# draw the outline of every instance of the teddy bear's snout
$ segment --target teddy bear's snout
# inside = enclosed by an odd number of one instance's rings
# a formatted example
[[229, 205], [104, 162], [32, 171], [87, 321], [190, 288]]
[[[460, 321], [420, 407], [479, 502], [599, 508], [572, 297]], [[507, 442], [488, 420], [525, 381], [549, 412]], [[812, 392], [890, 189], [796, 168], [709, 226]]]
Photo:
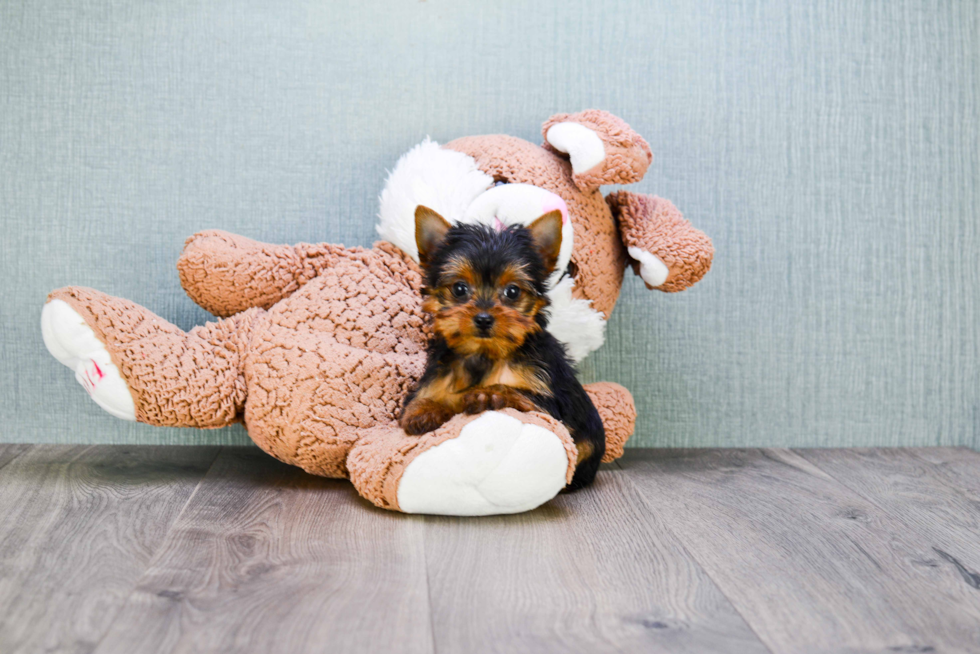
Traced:
[[542, 215], [556, 209], [562, 212], [563, 223], [568, 223], [568, 207], [561, 197], [542, 188], [528, 184], [498, 184], [478, 196], [465, 211], [463, 221], [469, 223], [480, 223], [493, 225], [495, 219], [507, 226], [529, 224]]
[[571, 258], [573, 239], [573, 228], [566, 202], [560, 196], [545, 189], [529, 184], [508, 183], [496, 185], [476, 197], [465, 211], [462, 222], [484, 224], [500, 228], [515, 225], [527, 226], [541, 216], [555, 210], [561, 211], [563, 224], [562, 229], [562, 242], [556, 270], [561, 271], [565, 270]]

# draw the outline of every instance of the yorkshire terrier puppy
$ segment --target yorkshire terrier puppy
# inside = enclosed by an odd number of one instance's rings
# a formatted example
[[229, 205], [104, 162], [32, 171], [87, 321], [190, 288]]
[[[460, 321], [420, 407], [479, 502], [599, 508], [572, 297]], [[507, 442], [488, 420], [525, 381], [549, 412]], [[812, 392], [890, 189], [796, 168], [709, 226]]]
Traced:
[[563, 345], [547, 331], [547, 308], [546, 283], [556, 264], [561, 244], [562, 218], [558, 210], [543, 215], [527, 227], [492, 228], [480, 225], [451, 225], [433, 210], [420, 205], [416, 212], [416, 241], [424, 274], [423, 309], [434, 316], [434, 335], [428, 345], [427, 367], [418, 387], [407, 397], [399, 423], [408, 434], [418, 435], [435, 429], [455, 415], [509, 407], [522, 411], [540, 410], [548, 413], [566, 425], [579, 451], [578, 464], [569, 491], [593, 482], [605, 449], [605, 432], [600, 416], [576, 376]]

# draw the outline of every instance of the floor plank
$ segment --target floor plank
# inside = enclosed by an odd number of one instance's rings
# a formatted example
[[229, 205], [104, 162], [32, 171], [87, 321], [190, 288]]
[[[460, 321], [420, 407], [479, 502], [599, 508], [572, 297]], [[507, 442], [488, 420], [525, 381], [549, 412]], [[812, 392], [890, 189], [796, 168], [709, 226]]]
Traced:
[[936, 558], [929, 543], [911, 534], [905, 525], [801, 457], [785, 450], [630, 450], [620, 465], [766, 644], [775, 652], [850, 652], [975, 651], [980, 639], [980, 614], [975, 603], [963, 603], [963, 584], [944, 569], [923, 563]]
[[94, 446], [81, 447], [35, 446], [23, 451], [0, 470], [0, 652], [88, 652], [101, 637], [139, 578], [170, 526], [217, 454], [219, 448]]
[[432, 652], [423, 548], [422, 518], [381, 511], [358, 498], [349, 482], [314, 477], [280, 463], [255, 448], [225, 448], [169, 535], [97, 651], [125, 654], [163, 652], [271, 652], [281, 653], [366, 651]]
[[958, 489], [973, 502], [980, 507], [980, 452], [965, 448], [916, 448], [910, 450], [915, 456], [931, 463], [936, 466], [935, 474], [952, 486]]
[[33, 445], [23, 444], [0, 443], [0, 470], [13, 460], [34, 447]]
[[[936, 465], [915, 455], [911, 449], [836, 449], [800, 450], [796, 452], [849, 488], [880, 507], [921, 536], [934, 552], [934, 556], [922, 560], [919, 564], [946, 568], [954, 581], [959, 580], [965, 583], [958, 598], [963, 604], [975, 606], [975, 613], [980, 613], [980, 503], [971, 500], [960, 490], [942, 478]], [[980, 476], [980, 465], [972, 472]]]
[[436, 649], [442, 652], [724, 652], [768, 652], [705, 573], [664, 526], [659, 514], [650, 510], [620, 470], [602, 471], [594, 487], [561, 497], [538, 510], [522, 515], [474, 519], [426, 518], [426, 551]]

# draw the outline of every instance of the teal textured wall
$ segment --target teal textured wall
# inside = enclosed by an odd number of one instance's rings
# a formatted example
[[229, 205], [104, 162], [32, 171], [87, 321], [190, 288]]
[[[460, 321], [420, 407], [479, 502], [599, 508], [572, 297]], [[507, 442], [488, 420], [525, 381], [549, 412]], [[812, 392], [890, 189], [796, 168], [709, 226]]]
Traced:
[[525, 3], [445, 0], [301, 3], [292, 1], [131, 3], [94, 0], [35, 0], [0, 2], [0, 283], [3, 287], [0, 388], [0, 421], [3, 440], [54, 442], [235, 443], [247, 441], [241, 427], [217, 431], [167, 430], [118, 422], [99, 410], [42, 347], [37, 320], [46, 291], [72, 282], [133, 299], [187, 329], [208, 317], [181, 292], [174, 265], [186, 235], [214, 227], [273, 242], [330, 241], [352, 245], [372, 243], [377, 197], [387, 167], [427, 134], [442, 142], [461, 135], [501, 132], [538, 140], [540, 125], [550, 114], [598, 106], [620, 115], [651, 142], [656, 159], [638, 190], [668, 197], [715, 240], [715, 267], [696, 289], [674, 296], [648, 292], [631, 276], [609, 327], [607, 345], [582, 366], [585, 378], [615, 380], [633, 389], [641, 416], [634, 444], [652, 446], [979, 444], [980, 418], [980, 10], [975, 2], [883, 2], [540, 0]]

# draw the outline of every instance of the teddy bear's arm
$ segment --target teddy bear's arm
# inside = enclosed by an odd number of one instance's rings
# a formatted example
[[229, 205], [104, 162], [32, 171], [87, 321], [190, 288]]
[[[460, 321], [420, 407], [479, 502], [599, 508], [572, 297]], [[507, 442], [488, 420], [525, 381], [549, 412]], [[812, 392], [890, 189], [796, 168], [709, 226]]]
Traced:
[[230, 316], [253, 307], [268, 308], [292, 294], [338, 259], [348, 256], [369, 256], [370, 251], [330, 244], [270, 245], [218, 230], [211, 230], [196, 234], [188, 239], [177, 265], [182, 285], [187, 293], [198, 305], [217, 316]]
[[710, 239], [702, 232], [691, 225], [670, 201], [658, 197], [621, 190], [607, 196], [607, 201], [618, 221], [623, 242], [627, 249], [634, 272], [641, 277], [648, 288], [669, 292], [681, 291], [691, 286], [702, 278], [711, 266], [714, 250]]

